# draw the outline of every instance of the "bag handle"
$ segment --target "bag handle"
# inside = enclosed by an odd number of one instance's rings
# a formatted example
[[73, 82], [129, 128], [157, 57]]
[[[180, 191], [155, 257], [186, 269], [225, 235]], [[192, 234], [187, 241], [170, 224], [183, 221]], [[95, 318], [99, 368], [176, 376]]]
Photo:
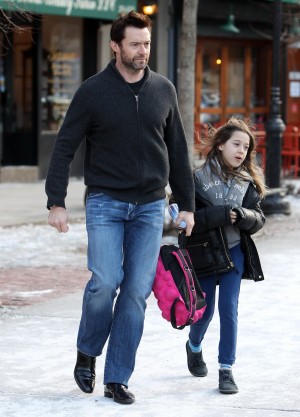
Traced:
[[184, 249], [186, 248], [187, 240], [186, 234], [185, 230], [181, 230], [178, 235], [178, 244], [180, 249]]
[[180, 330], [184, 329], [189, 322], [190, 319], [184, 324], [180, 326], [177, 327], [176, 321], [175, 310], [176, 305], [178, 301], [180, 301], [179, 297], [177, 297], [173, 302], [170, 310], [170, 314], [172, 327], [178, 330]]
[[176, 253], [174, 250], [173, 254], [176, 258], [180, 265], [184, 273], [185, 278], [188, 286], [188, 291], [190, 303], [189, 316], [185, 324], [185, 325], [181, 326], [178, 328], [176, 324], [175, 311], [175, 306], [179, 298], [175, 299], [171, 308], [171, 323], [173, 327], [181, 330], [187, 325], [191, 323], [194, 317], [196, 310], [197, 296], [194, 282], [193, 271], [187, 261], [186, 256], [190, 259], [188, 253], [184, 250], [179, 249]]

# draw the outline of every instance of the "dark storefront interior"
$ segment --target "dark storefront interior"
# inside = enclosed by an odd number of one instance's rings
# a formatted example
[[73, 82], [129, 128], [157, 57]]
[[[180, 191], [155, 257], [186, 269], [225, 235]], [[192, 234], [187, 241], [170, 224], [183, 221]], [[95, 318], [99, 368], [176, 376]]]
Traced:
[[[0, 33], [0, 146], [0, 167], [13, 166], [36, 166], [38, 179], [45, 178], [51, 153], [57, 132], [60, 127], [73, 94], [82, 81], [102, 69], [110, 57], [109, 32], [110, 19], [104, 20], [89, 17], [41, 14], [23, 16], [12, 12], [11, 17], [15, 27], [8, 34]], [[251, 118], [262, 131], [270, 110], [270, 95], [272, 67], [272, 50], [273, 2], [260, 0], [239, 1], [210, 0], [199, 1], [197, 25], [197, 40], [195, 92], [195, 125], [222, 123], [232, 115]], [[281, 84], [282, 116], [286, 125], [300, 126], [300, 28], [296, 26], [299, 6], [291, 1], [283, 1], [283, 26], [281, 46], [280, 78]], [[82, 176], [82, 145], [72, 165], [71, 175]], [[237, 33], [222, 29], [230, 12], [234, 14]], [[180, 36], [179, 25], [182, 1], [175, 0], [177, 13], [176, 32]], [[157, 41], [161, 42], [161, 28], [155, 27], [153, 39], [153, 52]], [[178, 62], [174, 58], [167, 73], [176, 75]], [[151, 68], [156, 69], [156, 55], [152, 52]], [[105, 47], [107, 51], [100, 66], [99, 55]], [[119, 0], [125, 4], [132, 0]]]
[[[83, 80], [97, 71], [97, 32], [99, 24], [97, 20], [58, 16], [35, 16], [32, 22], [27, 24], [22, 20], [15, 19], [17, 28], [6, 35], [2, 35], [0, 58], [1, 100], [1, 105], [3, 128], [2, 166], [13, 165], [40, 165], [40, 176], [44, 178], [45, 172], [56, 134], [64, 118], [65, 113], [75, 91]], [[72, 166], [73, 172], [81, 174], [81, 169], [75, 160]]]

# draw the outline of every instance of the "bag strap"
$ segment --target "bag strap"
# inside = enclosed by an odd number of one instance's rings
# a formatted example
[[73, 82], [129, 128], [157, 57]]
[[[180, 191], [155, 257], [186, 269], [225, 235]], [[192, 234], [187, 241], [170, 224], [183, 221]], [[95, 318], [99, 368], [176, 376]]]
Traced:
[[189, 325], [189, 320], [184, 324], [180, 326], [177, 326], [176, 321], [175, 309], [177, 302], [181, 301], [180, 300], [178, 296], [173, 302], [170, 311], [170, 315], [172, 327], [178, 330], [181, 330], [185, 328], [188, 323]]
[[188, 284], [188, 288], [190, 299], [190, 318], [194, 319], [193, 318], [196, 310], [196, 302], [197, 300], [195, 288], [193, 270], [192, 264], [188, 253], [186, 250], [179, 249], [177, 253], [180, 262], [183, 269], [187, 284]]
[[175, 309], [176, 304], [179, 300], [179, 298], [175, 299], [171, 308], [171, 323], [173, 327], [179, 329], [183, 329], [184, 327], [192, 322], [196, 311], [197, 296], [194, 282], [193, 269], [189, 256], [186, 250], [180, 248], [176, 251], [172, 252], [172, 253], [176, 258], [179, 263], [182, 270], [183, 271], [187, 286], [189, 298], [189, 306], [190, 304], [189, 314], [188, 318], [185, 324], [179, 327], [178, 328], [176, 324]]
[[181, 230], [178, 235], [178, 242], [179, 248], [184, 249], [186, 248], [187, 240], [187, 239], [186, 235], [185, 230]]

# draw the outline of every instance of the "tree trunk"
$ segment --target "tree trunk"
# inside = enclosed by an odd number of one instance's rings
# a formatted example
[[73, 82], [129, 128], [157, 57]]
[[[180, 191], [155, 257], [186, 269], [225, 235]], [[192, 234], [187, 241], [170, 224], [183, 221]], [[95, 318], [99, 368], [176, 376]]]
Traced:
[[187, 138], [189, 150], [189, 155], [192, 167], [193, 166], [194, 154], [194, 107], [195, 85], [195, 64], [196, 52], [197, 30], [197, 20], [198, 0], [183, 0], [183, 11], [182, 24], [179, 48], [178, 86], [178, 91], [179, 105]]

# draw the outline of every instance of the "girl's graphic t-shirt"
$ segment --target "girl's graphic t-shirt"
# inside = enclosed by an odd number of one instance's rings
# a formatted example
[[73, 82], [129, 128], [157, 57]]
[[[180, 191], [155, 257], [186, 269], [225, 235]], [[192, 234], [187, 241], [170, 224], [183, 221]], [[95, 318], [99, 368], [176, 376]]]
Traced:
[[[220, 177], [213, 173], [208, 165], [205, 168], [197, 170], [196, 175], [201, 185], [207, 200], [216, 206], [221, 205], [230, 205], [232, 209], [236, 207], [242, 207], [242, 202], [248, 188], [251, 178], [243, 180], [236, 178], [230, 179], [225, 182]], [[224, 227], [228, 243], [230, 249], [240, 243], [240, 233], [239, 228], [233, 225]], [[216, 161], [217, 166], [219, 166]]]

